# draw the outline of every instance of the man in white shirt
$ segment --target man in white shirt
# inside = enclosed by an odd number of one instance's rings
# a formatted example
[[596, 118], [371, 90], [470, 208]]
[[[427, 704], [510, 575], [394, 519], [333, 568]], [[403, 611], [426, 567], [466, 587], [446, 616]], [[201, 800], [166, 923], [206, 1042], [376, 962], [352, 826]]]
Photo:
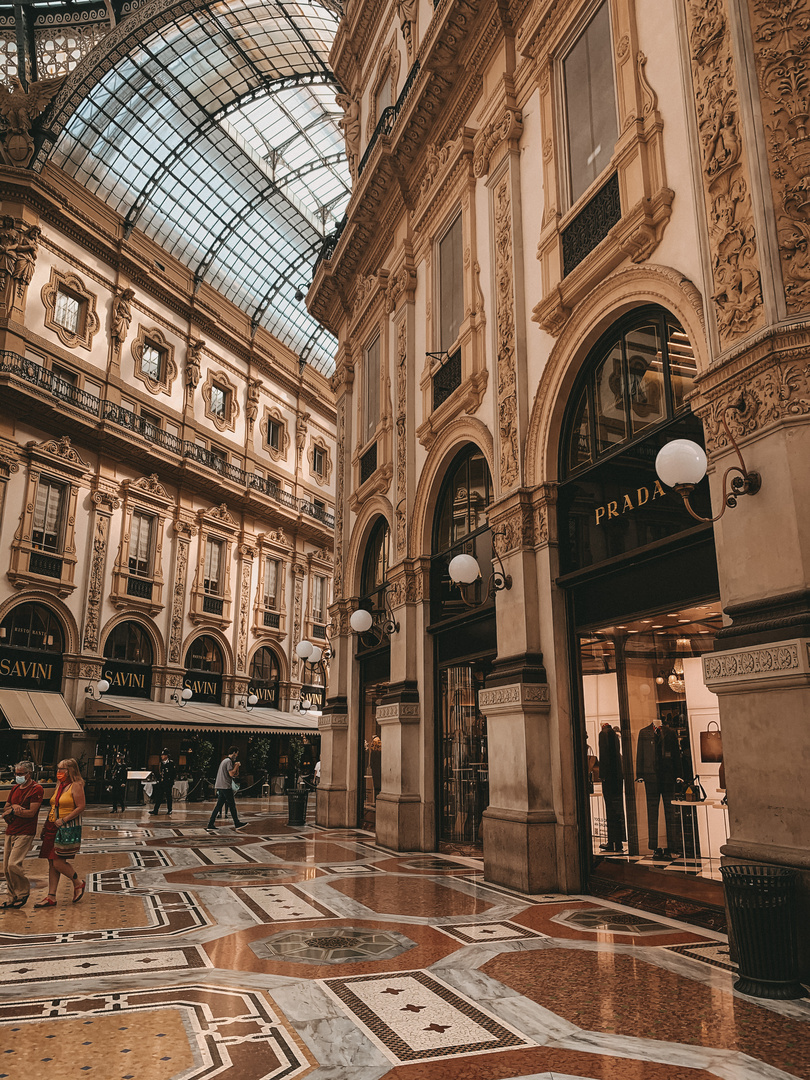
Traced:
[[234, 782], [238, 782], [238, 778], [240, 766], [238, 759], [239, 755], [239, 749], [233, 746], [228, 749], [228, 754], [221, 762], [218, 769], [215, 784], [217, 802], [209, 820], [207, 831], [216, 831], [215, 821], [218, 813], [223, 806], [227, 806], [236, 829], [243, 829], [247, 823], [240, 823], [234, 797]]

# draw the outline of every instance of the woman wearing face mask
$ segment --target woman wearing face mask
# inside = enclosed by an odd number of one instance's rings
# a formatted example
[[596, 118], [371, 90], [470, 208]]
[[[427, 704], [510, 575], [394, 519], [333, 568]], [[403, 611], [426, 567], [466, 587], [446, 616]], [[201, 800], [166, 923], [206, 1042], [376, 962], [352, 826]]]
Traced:
[[15, 766], [15, 784], [8, 796], [2, 815], [6, 825], [3, 868], [10, 898], [0, 905], [0, 909], [21, 908], [27, 902], [30, 890], [30, 883], [23, 869], [23, 862], [34, 841], [38, 814], [44, 795], [43, 788], [33, 780], [33, 765], [29, 762], [21, 762]]
[[81, 838], [81, 816], [86, 804], [83, 781], [76, 760], [72, 758], [59, 762], [57, 769], [57, 787], [51, 799], [51, 809], [41, 835], [41, 849], [38, 857], [49, 859], [49, 895], [33, 906], [39, 908], [56, 906], [56, 893], [60, 874], [69, 879], [73, 887], [73, 903], [79, 902], [84, 894], [86, 882], [80, 879], [66, 858], [79, 854]]

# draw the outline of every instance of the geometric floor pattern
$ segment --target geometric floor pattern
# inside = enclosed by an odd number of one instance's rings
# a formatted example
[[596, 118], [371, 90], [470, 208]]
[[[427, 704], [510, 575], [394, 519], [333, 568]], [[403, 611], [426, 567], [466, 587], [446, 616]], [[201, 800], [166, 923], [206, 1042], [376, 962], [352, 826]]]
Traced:
[[[75, 865], [89, 885], [81, 904], [71, 905], [68, 883], [60, 882], [57, 908], [0, 911], [0, 1080], [94, 1080], [266, 1080], [303, 1076], [317, 1080], [810, 1080], [810, 1001], [768, 1002], [738, 994], [725, 935], [660, 914], [650, 915], [600, 896], [523, 895], [485, 882], [481, 862], [433, 853], [394, 853], [377, 848], [373, 834], [353, 829], [288, 828], [282, 798], [240, 804], [247, 828], [238, 833], [224, 822], [215, 835], [204, 832], [211, 804], [175, 804], [173, 817], [149, 817], [142, 806], [112, 817], [105, 808], [85, 812], [85, 843]], [[36, 900], [44, 894], [46, 869], [35, 848], [25, 863]]]

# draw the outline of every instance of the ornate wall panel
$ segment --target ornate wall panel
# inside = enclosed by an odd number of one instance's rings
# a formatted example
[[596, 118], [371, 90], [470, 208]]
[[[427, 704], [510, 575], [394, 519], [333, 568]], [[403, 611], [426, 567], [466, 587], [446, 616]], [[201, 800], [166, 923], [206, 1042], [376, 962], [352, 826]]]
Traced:
[[515, 363], [516, 357], [515, 325], [513, 299], [513, 244], [511, 218], [512, 209], [510, 189], [510, 176], [508, 171], [498, 184], [494, 192], [497, 354], [497, 378], [500, 482], [502, 490], [510, 489], [519, 480], [519, 461], [516, 374]]

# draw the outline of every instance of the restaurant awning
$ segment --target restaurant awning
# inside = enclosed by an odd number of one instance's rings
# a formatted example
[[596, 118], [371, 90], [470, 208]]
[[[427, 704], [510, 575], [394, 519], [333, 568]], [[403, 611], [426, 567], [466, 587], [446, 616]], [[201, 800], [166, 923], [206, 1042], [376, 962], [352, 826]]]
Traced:
[[67, 732], [82, 734], [82, 729], [71, 712], [61, 694], [52, 692], [0, 689], [0, 712], [10, 727], [15, 730], [26, 732]]
[[84, 721], [86, 729], [113, 729], [177, 731], [201, 731], [254, 734], [259, 733], [309, 734], [318, 731], [317, 718], [268, 708], [255, 708], [251, 711], [210, 704], [197, 704], [190, 702], [182, 707], [172, 702], [164, 703], [138, 698], [115, 696], [114, 698], [88, 699]]

